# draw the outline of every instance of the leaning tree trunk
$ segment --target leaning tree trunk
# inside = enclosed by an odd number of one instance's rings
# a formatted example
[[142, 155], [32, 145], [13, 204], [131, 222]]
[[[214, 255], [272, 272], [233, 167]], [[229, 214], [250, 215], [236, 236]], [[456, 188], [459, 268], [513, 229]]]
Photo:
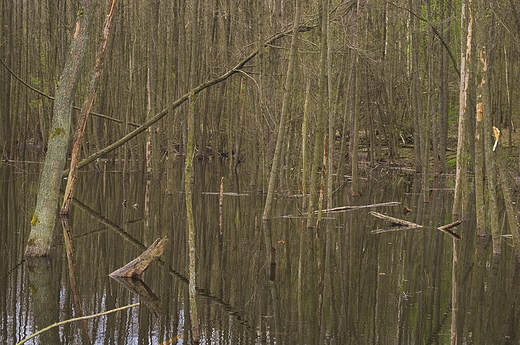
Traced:
[[62, 172], [66, 162], [70, 129], [72, 106], [75, 92], [87, 44], [88, 34], [89, 15], [91, 6], [91, 0], [81, 0], [74, 33], [72, 39], [69, 54], [66, 60], [64, 69], [56, 88], [52, 124], [48, 142], [48, 148], [41, 175], [36, 208], [31, 221], [32, 226], [25, 254], [29, 256], [44, 256], [49, 254], [51, 248], [58, 207], [58, 202], [60, 183], [62, 179]]
[[87, 96], [83, 105], [75, 138], [72, 151], [69, 172], [62, 205], [60, 212], [61, 215], [69, 214], [70, 205], [72, 198], [77, 177], [77, 167], [79, 160], [80, 145], [86, 126], [90, 111], [96, 95], [96, 87], [103, 68], [107, 44], [115, 8], [118, 0], [112, 0], [112, 1], [105, 19], [105, 23], [103, 29], [101, 44], [88, 89]]

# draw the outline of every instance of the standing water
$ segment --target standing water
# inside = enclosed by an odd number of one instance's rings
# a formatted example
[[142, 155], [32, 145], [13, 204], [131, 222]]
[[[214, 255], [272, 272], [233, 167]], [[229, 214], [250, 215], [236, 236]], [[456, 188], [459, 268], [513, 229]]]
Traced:
[[[520, 341], [518, 331], [519, 309], [516, 305], [519, 277], [515, 254], [504, 235], [502, 257], [493, 257], [488, 242], [476, 238], [474, 215], [452, 231], [461, 236], [460, 240], [435, 228], [458, 220], [451, 217], [452, 177], [431, 180], [430, 203], [423, 203], [419, 178], [407, 172], [372, 171], [362, 182], [361, 197], [351, 198], [346, 185], [335, 192], [333, 207], [398, 202], [396, 206], [378, 206], [325, 214], [318, 230], [306, 228], [306, 217], [301, 215], [302, 196], [286, 193], [277, 195], [269, 233], [261, 226], [264, 194], [247, 184], [244, 177], [224, 173], [213, 164], [198, 165], [194, 195], [194, 211], [196, 218], [198, 314], [202, 344], [388, 344], [511, 343]], [[23, 257], [38, 180], [37, 166], [5, 166], [0, 167], [0, 254], [2, 264], [0, 268], [0, 343], [13, 344], [52, 324], [84, 315], [91, 315], [137, 303], [141, 305], [105, 315], [55, 327], [30, 340], [27, 344], [190, 344], [190, 330], [188, 287], [188, 257], [182, 175], [180, 166], [174, 184], [179, 189], [167, 192], [166, 178], [148, 183], [143, 173], [98, 172], [80, 175], [70, 218], [75, 254], [75, 276], [71, 280], [60, 223], [53, 255], [42, 259], [27, 259]], [[169, 240], [161, 259], [153, 263], [140, 279], [141, 294], [107, 275], [137, 256], [156, 239], [167, 236]], [[389, 222], [372, 216], [371, 211], [419, 224], [424, 227], [396, 230]], [[225, 193], [220, 218], [218, 193], [221, 177], [225, 177]]]

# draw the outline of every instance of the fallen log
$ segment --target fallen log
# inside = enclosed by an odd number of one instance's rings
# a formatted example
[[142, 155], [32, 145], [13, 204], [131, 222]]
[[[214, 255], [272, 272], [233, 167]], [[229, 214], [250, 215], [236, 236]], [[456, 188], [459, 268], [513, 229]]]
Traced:
[[461, 225], [461, 221], [456, 221], [451, 223], [437, 228], [439, 230], [446, 233], [451, 236], [457, 239], [461, 239], [461, 236], [457, 234], [450, 230], [448, 230], [459, 225], [460, 223]]
[[386, 220], [392, 223], [393, 224], [403, 226], [409, 228], [420, 228], [424, 226], [415, 223], [404, 220], [397, 218], [391, 217], [377, 212], [371, 211], [369, 213], [376, 217]]
[[168, 240], [165, 236], [163, 239], [157, 239], [139, 256], [122, 267], [116, 270], [108, 275], [112, 277], [116, 277], [137, 278], [148, 268], [150, 264], [161, 256], [163, 252], [163, 249]]

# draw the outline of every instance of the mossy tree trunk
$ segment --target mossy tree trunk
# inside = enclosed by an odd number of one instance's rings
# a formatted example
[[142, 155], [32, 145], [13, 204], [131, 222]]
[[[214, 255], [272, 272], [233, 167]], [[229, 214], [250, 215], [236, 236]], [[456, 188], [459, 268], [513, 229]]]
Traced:
[[44, 161], [37, 198], [37, 204], [31, 222], [31, 230], [25, 254], [29, 256], [44, 256], [49, 255], [52, 243], [58, 208], [59, 189], [62, 178], [62, 174], [66, 161], [70, 133], [71, 115], [74, 97], [88, 39], [89, 14], [91, 9], [91, 0], [81, 0], [70, 48], [63, 71], [55, 90], [56, 97], [54, 102], [52, 123], [49, 136], [47, 153]]

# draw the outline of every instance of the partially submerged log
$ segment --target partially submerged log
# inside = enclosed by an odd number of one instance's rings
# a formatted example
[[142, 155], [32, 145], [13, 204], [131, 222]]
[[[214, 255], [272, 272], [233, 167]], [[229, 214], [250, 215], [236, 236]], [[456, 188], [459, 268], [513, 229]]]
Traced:
[[374, 234], [384, 233], [386, 232], [401, 231], [411, 229], [415, 228], [414, 227], [404, 226], [398, 226], [400, 227], [396, 227], [384, 229], [380, 229], [372, 230], [371, 233]]
[[462, 223], [460, 222], [462, 221], [456, 221], [454, 222], [437, 228], [437, 229], [448, 234], [456, 239], [461, 239], [461, 236], [457, 234], [450, 230], [448, 230]]
[[[368, 208], [386, 206], [395, 206], [400, 204], [400, 202], [385, 202], [387, 203], [382, 203], [366, 205], [354, 206], [344, 206], [338, 207], [322, 210], [322, 212], [330, 213], [335, 212], [339, 212], [353, 210], [357, 209]], [[316, 214], [319, 211], [315, 211]]]
[[163, 239], [158, 239], [151, 245], [139, 256], [124, 266], [116, 270], [109, 274], [109, 276], [114, 277], [118, 277], [137, 278], [148, 268], [150, 264], [161, 256], [163, 252], [163, 249], [168, 240], [165, 236]]
[[397, 218], [391, 217], [377, 212], [371, 211], [369, 212], [374, 216], [388, 221], [395, 225], [402, 226], [406, 228], [420, 228], [424, 226], [415, 223], [404, 220]]

